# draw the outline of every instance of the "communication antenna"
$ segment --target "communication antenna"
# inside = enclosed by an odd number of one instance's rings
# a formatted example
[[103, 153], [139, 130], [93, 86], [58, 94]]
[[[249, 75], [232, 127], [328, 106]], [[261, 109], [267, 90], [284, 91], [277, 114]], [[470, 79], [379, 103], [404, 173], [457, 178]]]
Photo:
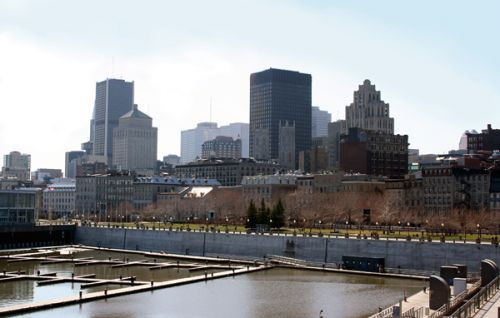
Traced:
[[111, 77], [114, 77], [114, 56], [112, 56], [111, 61]]

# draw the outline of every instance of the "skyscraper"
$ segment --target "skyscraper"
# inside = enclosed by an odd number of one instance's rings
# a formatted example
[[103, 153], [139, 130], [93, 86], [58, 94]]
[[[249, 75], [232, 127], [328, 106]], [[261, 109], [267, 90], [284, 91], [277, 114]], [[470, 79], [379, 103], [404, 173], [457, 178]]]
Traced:
[[148, 175], [153, 175], [157, 158], [157, 128], [152, 126], [152, 118], [137, 109], [137, 105], [134, 105], [132, 110], [120, 117], [118, 126], [113, 130], [113, 164], [117, 169], [131, 170], [135, 171], [139, 174]]
[[91, 138], [94, 156], [103, 156], [108, 164], [112, 163], [113, 151], [113, 129], [118, 126], [119, 118], [132, 109], [134, 102], [134, 82], [128, 82], [118, 79], [107, 79], [103, 81], [96, 83], [96, 96], [93, 114], [93, 118], [91, 122]]
[[369, 80], [365, 80], [362, 85], [359, 85], [358, 91], [354, 91], [354, 98], [353, 103], [346, 107], [346, 119], [347, 129], [352, 128], [361, 128], [365, 130], [377, 131], [392, 134], [394, 134], [394, 118], [389, 117], [389, 104], [380, 99], [380, 91], [376, 90]]
[[313, 105], [312, 110], [312, 138], [319, 137], [326, 137], [328, 134], [328, 125], [331, 121], [331, 115], [328, 111], [320, 110], [320, 108]]
[[250, 156], [259, 159], [279, 159], [279, 142], [280, 122], [286, 121], [295, 127], [295, 164], [297, 169], [299, 151], [311, 149], [311, 75], [292, 71], [275, 69], [270, 69], [250, 75]]

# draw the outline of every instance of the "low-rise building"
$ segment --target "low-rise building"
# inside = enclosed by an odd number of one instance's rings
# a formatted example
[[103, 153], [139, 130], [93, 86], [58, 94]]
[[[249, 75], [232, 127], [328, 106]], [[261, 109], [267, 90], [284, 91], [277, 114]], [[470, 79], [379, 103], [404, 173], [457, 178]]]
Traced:
[[34, 225], [38, 217], [38, 215], [42, 206], [41, 201], [42, 194], [41, 193], [41, 189], [35, 188], [18, 188], [20, 189], [8, 190], [0, 190], [0, 226], [11, 226], [30, 225]]
[[76, 189], [75, 180], [68, 182], [49, 184], [45, 190], [43, 190], [43, 211], [48, 218], [49, 219], [62, 218], [66, 218], [70, 217], [74, 214], [75, 210], [75, 195]]
[[488, 170], [481, 168], [471, 168], [455, 165], [438, 165], [434, 166], [427, 166], [423, 168], [422, 172], [424, 192], [424, 208], [436, 211], [448, 211], [454, 208], [465, 209], [479, 209], [488, 208], [490, 181]]
[[157, 204], [160, 195], [166, 193], [180, 193], [185, 189], [199, 189], [208, 187], [212, 188], [221, 186], [220, 182], [214, 179], [204, 179], [200, 178], [196, 179], [191, 178], [187, 178], [152, 176], [154, 177], [137, 177], [134, 181], [134, 191], [133, 200], [134, 208], [139, 210], [149, 206]]
[[134, 177], [131, 173], [125, 172], [113, 172], [103, 175], [80, 176], [76, 178], [76, 186], [75, 205], [76, 213], [86, 214], [87, 213], [103, 215], [116, 212], [120, 210], [127, 211], [132, 210], [133, 194], [133, 187]]
[[61, 169], [55, 169], [41, 168], [31, 173], [31, 180], [36, 184], [41, 184], [45, 183], [45, 184], [49, 183], [52, 179], [60, 178], [64, 177]]
[[376, 131], [364, 130], [357, 128], [349, 128], [348, 134], [342, 136], [340, 143], [340, 166], [342, 170], [351, 173], [359, 173], [380, 176], [384, 176], [396, 178], [405, 176], [408, 171], [408, 135], [398, 135]]
[[177, 165], [175, 169], [177, 176], [181, 178], [192, 178], [215, 179], [219, 181], [222, 186], [233, 186], [240, 185], [243, 177], [245, 176], [266, 175], [270, 175], [274, 174], [280, 170], [280, 166], [276, 163], [268, 161], [260, 161], [250, 158], [231, 159], [217, 158], [213, 158], [205, 160], [200, 160], [184, 165]]
[[298, 176], [293, 174], [284, 174], [282, 175], [267, 175], [247, 176], [243, 177], [241, 185], [243, 195], [246, 200], [251, 200], [257, 201], [264, 199], [268, 201], [272, 201], [289, 192], [297, 189], [297, 180]]
[[420, 173], [417, 174], [408, 175], [403, 178], [397, 179], [389, 179], [385, 180], [385, 193], [387, 193], [388, 197], [394, 198], [395, 202], [393, 202], [396, 208], [420, 211], [424, 208], [424, 196], [423, 181]]
[[490, 191], [489, 198], [490, 210], [498, 212], [500, 212], [500, 161], [497, 161], [497, 162], [496, 166], [492, 167], [490, 170]]
[[500, 129], [492, 129], [491, 124], [488, 124], [486, 129], [479, 133], [472, 132], [466, 133], [467, 139], [467, 149], [470, 153], [474, 153], [480, 151], [489, 151], [500, 150]]
[[242, 154], [242, 144], [241, 139], [233, 139], [232, 137], [224, 136], [217, 136], [216, 138], [211, 140], [205, 141], [202, 145], [202, 159], [217, 158], [241, 158]]

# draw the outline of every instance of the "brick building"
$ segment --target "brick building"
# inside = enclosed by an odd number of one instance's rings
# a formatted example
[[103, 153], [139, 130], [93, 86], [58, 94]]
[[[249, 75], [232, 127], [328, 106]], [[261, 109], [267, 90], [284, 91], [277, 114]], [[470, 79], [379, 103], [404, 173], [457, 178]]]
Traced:
[[341, 169], [347, 172], [392, 177], [401, 177], [408, 173], [408, 135], [397, 135], [376, 131], [370, 131], [357, 128], [350, 128], [348, 134], [342, 136], [340, 143], [340, 165]]

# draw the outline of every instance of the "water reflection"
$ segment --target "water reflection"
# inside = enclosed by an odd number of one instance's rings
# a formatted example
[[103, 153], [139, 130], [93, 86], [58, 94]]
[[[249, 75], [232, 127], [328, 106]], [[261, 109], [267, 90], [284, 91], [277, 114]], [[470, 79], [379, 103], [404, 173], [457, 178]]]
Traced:
[[28, 314], [20, 317], [84, 317], [88, 318], [141, 317], [163, 317], [173, 318], [186, 317], [190, 318], [199, 317], [253, 317], [263, 318], [272, 317], [287, 317], [291, 318], [318, 317], [320, 309], [324, 309], [324, 317], [333, 317], [352, 318], [365, 317], [377, 310], [380, 305], [384, 307], [397, 302], [402, 296], [404, 291], [408, 294], [414, 293], [422, 287], [422, 283], [416, 281], [386, 278], [283, 269], [273, 269], [240, 276], [205, 282], [108, 299], [109, 300], [86, 303], [81, 306], [70, 306]]

